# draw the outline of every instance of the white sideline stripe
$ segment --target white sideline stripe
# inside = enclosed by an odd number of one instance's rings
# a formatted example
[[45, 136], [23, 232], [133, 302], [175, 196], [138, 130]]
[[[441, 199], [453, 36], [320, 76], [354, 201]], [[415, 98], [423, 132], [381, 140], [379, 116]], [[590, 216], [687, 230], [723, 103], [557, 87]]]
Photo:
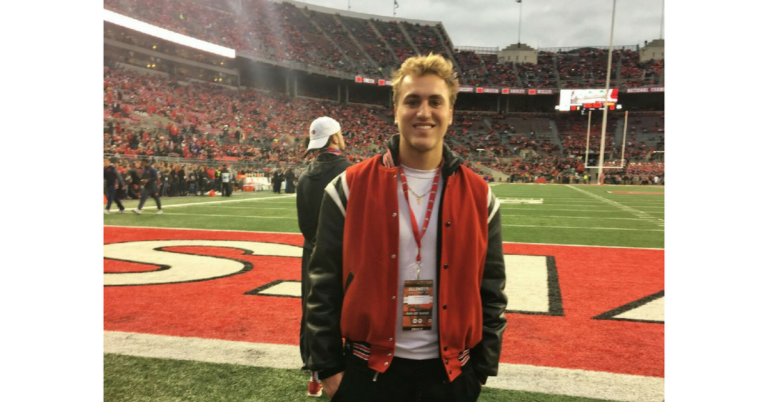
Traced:
[[529, 215], [520, 215], [508, 214], [504, 217], [513, 217], [536, 218], [556, 218], [577, 219], [581, 219], [604, 220], [636, 220], [645, 221], [645, 219], [639, 218], [622, 218], [600, 217], [595, 217], [573, 216], [551, 216]]
[[[605, 211], [605, 205], [593, 204], [584, 204], [580, 205], [574, 204], [549, 204], [545, 203], [543, 204], [523, 203], [515, 204], [507, 203], [503, 203], [506, 205], [502, 206], [507, 209], [512, 208], [516, 208], [524, 207], [521, 209], [529, 210], [552, 209], [553, 207], [556, 208], [569, 207], [573, 206], [581, 208], [595, 208], [593, 209], [585, 209], [585, 211]], [[666, 207], [641, 207], [647, 209], [663, 209]], [[613, 207], [619, 209], [625, 209], [615, 206]], [[661, 212], [660, 210], [655, 212]]]
[[579, 227], [557, 226], [531, 225], [518, 225], [504, 224], [501, 226], [512, 227], [519, 227], [538, 228], [547, 229], [551, 228], [566, 229], [575, 229], [598, 230], [610, 230], [633, 231], [657, 231], [664, 232], [664, 229], [646, 229], [624, 228], [615, 228], [593, 227]]
[[[629, 213], [629, 212], [617, 210], [606, 210], [606, 208], [596, 209], [561, 209], [551, 208], [544, 206], [538, 206], [530, 208], [522, 208], [518, 206], [508, 206], [506, 207], [501, 207], [505, 210], [515, 210], [539, 212], [560, 211], [583, 212], [599, 213], [610, 214], [625, 213]], [[656, 213], [661, 213], [659, 212], [653, 212]]]
[[[259, 231], [236, 230], [218, 229], [205, 229], [187, 228], [165, 227], [143, 226], [107, 225], [103, 225], [103, 227], [138, 229], [172, 230], [197, 231], [225, 232], [242, 233], [284, 234], [297, 235], [301, 236], [301, 232], [281, 232]], [[666, 250], [663, 248], [637, 247], [621, 246], [586, 245], [572, 244], [538, 243], [522, 242], [503, 242], [503, 244], [512, 244], [546, 246], [582, 247], [591, 248], [607, 248], [618, 249], [641, 250]]]
[[294, 205], [289, 206], [291, 207], [283, 207], [269, 208], [250, 206], [252, 207], [248, 207], [226, 206], [219, 206], [216, 208], [235, 209], [246, 209], [254, 211], [269, 210], [291, 210], [295, 211], [296, 210]]
[[243, 218], [266, 219], [284, 219], [295, 218], [290, 216], [266, 216], [244, 215], [236, 215], [214, 214], [201, 214], [179, 213], [175, 213], [165, 213], [165, 215], [175, 215], [192, 216], [215, 217]]
[[[288, 345], [255, 343], [221, 340], [112, 331], [104, 331], [104, 353], [154, 358], [158, 358], [286, 369], [299, 369], [302, 365], [298, 346]], [[632, 402], [647, 402], [664, 401], [664, 378], [569, 369], [500, 363], [498, 377], [488, 377], [487, 386], [492, 388], [564, 395]]]
[[[215, 201], [195, 203], [179, 204], [163, 205], [162, 209], [177, 207], [193, 206], [204, 205], [216, 204], [229, 203], [241, 202], [254, 201], [261, 201], [275, 199], [290, 197], [295, 197], [295, 195], [285, 195], [283, 196], [279, 196], [264, 198], [252, 198], [237, 200], [229, 200]], [[146, 209], [157, 209], [156, 205], [151, 207], [145, 204], [145, 205], [142, 209], [142, 211]], [[128, 209], [128, 207], [125, 208]]]

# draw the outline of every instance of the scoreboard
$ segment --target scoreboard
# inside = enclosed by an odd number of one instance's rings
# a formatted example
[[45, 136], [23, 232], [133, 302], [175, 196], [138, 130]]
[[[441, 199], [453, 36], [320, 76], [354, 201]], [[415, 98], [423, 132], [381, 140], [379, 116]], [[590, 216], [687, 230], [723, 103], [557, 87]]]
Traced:
[[563, 89], [560, 92], [560, 103], [554, 108], [559, 111], [580, 111], [603, 110], [607, 107], [609, 111], [623, 108], [618, 102], [618, 89], [614, 88], [607, 91], [604, 89], [577, 89], [573, 90]]

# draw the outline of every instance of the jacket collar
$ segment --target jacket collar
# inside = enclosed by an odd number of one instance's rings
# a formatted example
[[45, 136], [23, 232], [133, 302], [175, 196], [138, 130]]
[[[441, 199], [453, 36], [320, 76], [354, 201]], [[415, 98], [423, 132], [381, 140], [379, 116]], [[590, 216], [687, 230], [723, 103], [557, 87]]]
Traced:
[[[400, 134], [394, 134], [387, 142], [387, 149], [382, 158], [382, 164], [386, 167], [393, 168], [398, 165]], [[443, 171], [446, 176], [450, 176], [461, 166], [464, 161], [462, 157], [454, 153], [443, 140]]]

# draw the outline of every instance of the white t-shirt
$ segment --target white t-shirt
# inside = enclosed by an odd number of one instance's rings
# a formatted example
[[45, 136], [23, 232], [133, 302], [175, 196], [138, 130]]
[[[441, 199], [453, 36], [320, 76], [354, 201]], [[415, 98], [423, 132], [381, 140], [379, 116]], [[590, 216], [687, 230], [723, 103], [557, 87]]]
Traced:
[[[434, 280], [432, 319], [432, 330], [410, 331], [402, 330], [404, 284], [404, 280], [416, 280], [417, 270], [416, 258], [418, 250], [411, 222], [409, 207], [405, 200], [403, 192], [402, 182], [398, 179], [399, 250], [398, 307], [397, 312], [395, 356], [408, 359], [419, 360], [439, 358], [438, 329], [436, 268], [439, 262], [436, 254], [437, 248], [437, 228], [439, 217], [439, 208], [443, 183], [440, 179], [433, 210], [427, 230], [421, 241], [421, 265], [420, 280]], [[418, 231], [421, 231], [426, 214], [430, 191], [437, 169], [427, 171], [413, 169], [403, 166], [408, 186], [419, 195], [428, 193], [422, 197], [422, 205], [418, 204], [416, 196], [410, 190], [408, 195], [411, 208], [418, 224]]]

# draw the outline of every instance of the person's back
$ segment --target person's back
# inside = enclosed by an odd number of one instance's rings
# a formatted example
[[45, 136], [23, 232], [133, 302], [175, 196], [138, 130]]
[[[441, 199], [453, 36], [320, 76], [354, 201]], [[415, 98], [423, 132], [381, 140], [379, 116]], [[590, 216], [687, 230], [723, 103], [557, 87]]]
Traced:
[[306, 171], [302, 173], [299, 179], [297, 187], [297, 205], [300, 229], [305, 239], [304, 247], [311, 250], [315, 236], [319, 214], [320, 206], [324, 190], [327, 185], [330, 181], [352, 165], [346, 158], [328, 153], [322, 153], [311, 162]]
[[[351, 164], [342, 154], [345, 146], [339, 122], [327, 117], [321, 117], [312, 122], [310, 126], [310, 135], [304, 139], [307, 150], [303, 156], [313, 150], [320, 152], [300, 176], [296, 191], [296, 201], [299, 226], [304, 238], [302, 258], [302, 317], [299, 337], [300, 341], [300, 352], [305, 370], [309, 351], [305, 325], [306, 321], [306, 302], [310, 287], [308, 269], [309, 260], [314, 247], [316, 231], [318, 226], [319, 214], [325, 187], [335, 178], [347, 169]], [[322, 392], [320, 381], [316, 372], [312, 372], [308, 386], [308, 394], [312, 396], [320, 396]], [[285, 176], [291, 181], [292, 169]]]

